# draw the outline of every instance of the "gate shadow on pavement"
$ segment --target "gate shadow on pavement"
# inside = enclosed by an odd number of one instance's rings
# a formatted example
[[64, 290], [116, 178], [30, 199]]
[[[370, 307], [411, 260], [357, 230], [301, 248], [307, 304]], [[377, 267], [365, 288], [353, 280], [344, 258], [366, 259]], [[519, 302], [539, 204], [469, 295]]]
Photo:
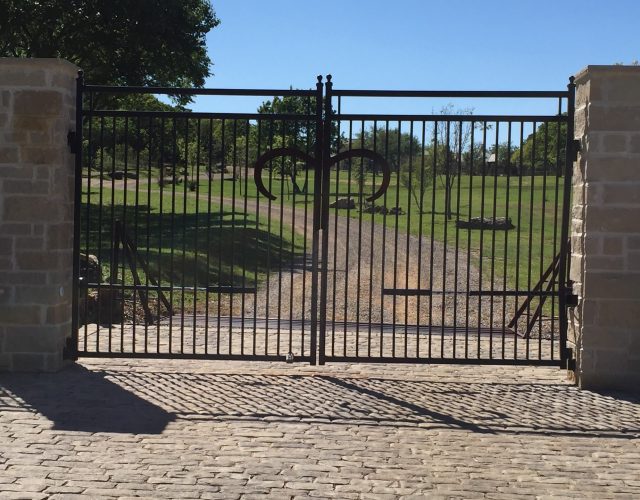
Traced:
[[339, 376], [319, 374], [309, 375], [140, 372], [112, 370], [105, 372], [106, 378], [173, 414], [179, 419], [283, 421], [356, 425], [417, 426], [430, 428], [459, 429], [483, 433], [497, 433], [567, 434], [600, 437], [636, 438], [640, 435], [640, 400], [582, 391], [569, 384], [537, 383], [462, 382]]
[[160, 434], [176, 417], [153, 403], [139, 397], [136, 393], [126, 389], [105, 377], [103, 372], [92, 371], [77, 365], [57, 373], [49, 374], [22, 373], [0, 374], [0, 413], [13, 412], [37, 412], [53, 422], [53, 429], [86, 432], [99, 432], [145, 434]]
[[444, 381], [341, 376], [334, 374], [264, 374], [139, 371], [127, 369], [90, 370], [77, 366], [55, 374], [5, 374], [0, 376], [0, 411], [36, 411], [53, 422], [53, 429], [95, 432], [116, 432], [140, 434], [159, 434], [172, 420], [195, 421], [201, 420], [282, 422], [401, 427], [416, 426], [432, 429], [458, 429], [476, 433], [565, 435], [633, 439], [640, 436], [640, 400], [579, 390], [568, 384], [542, 382]]

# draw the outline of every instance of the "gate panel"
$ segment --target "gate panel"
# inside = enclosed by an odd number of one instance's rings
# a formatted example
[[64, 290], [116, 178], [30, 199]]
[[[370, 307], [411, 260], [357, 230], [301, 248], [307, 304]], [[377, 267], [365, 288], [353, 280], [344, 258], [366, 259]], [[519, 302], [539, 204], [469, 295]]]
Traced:
[[[326, 343], [320, 354], [322, 361], [446, 362], [560, 364], [565, 326], [559, 319], [565, 272], [560, 269], [565, 256], [562, 239], [567, 237], [562, 226], [569, 214], [564, 185], [570, 170], [567, 123], [568, 92], [459, 93], [382, 91], [333, 91], [328, 83], [325, 116], [331, 116], [331, 157], [355, 150], [371, 150], [384, 158], [392, 175], [382, 198], [370, 199], [383, 183], [383, 170], [370, 159], [349, 157], [332, 168], [325, 162], [328, 213], [323, 257], [326, 262]], [[375, 110], [377, 99], [389, 108], [389, 98], [531, 98], [555, 102], [555, 109], [546, 115], [474, 115], [472, 111], [446, 107], [441, 114], [405, 115], [343, 112], [357, 97], [369, 97]]]
[[[317, 229], [316, 189], [321, 171], [303, 157], [313, 158], [320, 145], [319, 104], [323, 91], [320, 83], [315, 91], [206, 90], [207, 95], [263, 96], [270, 99], [258, 113], [199, 113], [176, 110], [153, 98], [152, 94], [200, 94], [192, 89], [154, 89], [83, 86], [82, 177], [79, 253], [80, 266], [77, 343], [79, 356], [131, 356], [312, 361], [315, 357], [315, 279], [313, 234]], [[279, 148], [287, 150], [276, 156], [269, 154]]]

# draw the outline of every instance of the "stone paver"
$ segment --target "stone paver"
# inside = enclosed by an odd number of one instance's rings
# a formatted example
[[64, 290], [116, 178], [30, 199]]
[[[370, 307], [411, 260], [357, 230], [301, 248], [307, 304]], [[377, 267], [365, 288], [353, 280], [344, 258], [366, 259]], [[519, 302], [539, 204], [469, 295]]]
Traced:
[[566, 381], [562, 371], [550, 368], [448, 366], [332, 365], [321, 367], [265, 363], [146, 360], [89, 360], [56, 374], [0, 374], [0, 498], [310, 498], [551, 498], [627, 498], [640, 497], [640, 397], [579, 391]]

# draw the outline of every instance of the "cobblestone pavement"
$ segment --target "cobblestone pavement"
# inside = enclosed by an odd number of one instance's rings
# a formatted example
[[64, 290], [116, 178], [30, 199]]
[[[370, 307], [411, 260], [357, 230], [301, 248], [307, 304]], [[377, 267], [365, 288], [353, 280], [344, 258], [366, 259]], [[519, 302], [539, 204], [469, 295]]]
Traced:
[[170, 498], [506, 498], [636, 498], [640, 497], [640, 397], [580, 391], [567, 382], [561, 370], [545, 368], [446, 366], [334, 365], [315, 367], [280, 364], [179, 361], [87, 361], [56, 374], [0, 374], [0, 498], [104, 498], [127, 497]]

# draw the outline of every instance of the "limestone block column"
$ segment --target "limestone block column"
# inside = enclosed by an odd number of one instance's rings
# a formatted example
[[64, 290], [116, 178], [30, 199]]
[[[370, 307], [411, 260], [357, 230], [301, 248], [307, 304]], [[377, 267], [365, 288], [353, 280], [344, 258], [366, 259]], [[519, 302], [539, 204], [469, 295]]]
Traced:
[[576, 381], [584, 388], [599, 388], [640, 390], [640, 66], [589, 66], [577, 75], [575, 135], [582, 145], [574, 171], [571, 277], [576, 283], [576, 290], [580, 297], [579, 306], [570, 313], [569, 339], [575, 343], [577, 355]]
[[74, 157], [68, 148], [67, 133], [75, 128], [75, 80], [78, 68], [64, 60], [0, 58], [0, 370], [35, 370], [52, 371], [63, 367], [63, 347], [71, 332], [72, 251], [73, 243], [73, 195]]

